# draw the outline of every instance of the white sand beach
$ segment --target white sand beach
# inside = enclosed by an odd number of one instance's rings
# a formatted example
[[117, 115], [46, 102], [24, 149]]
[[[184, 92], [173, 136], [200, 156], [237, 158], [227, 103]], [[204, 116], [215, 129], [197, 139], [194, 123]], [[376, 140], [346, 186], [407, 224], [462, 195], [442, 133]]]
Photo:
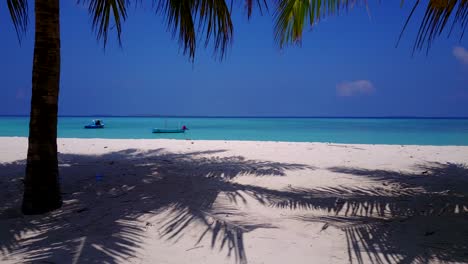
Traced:
[[0, 263], [216, 263], [468, 263], [468, 146], [351, 145], [318, 143], [164, 140], [58, 139], [59, 156], [64, 205], [60, 210], [41, 216], [23, 216], [19, 211], [28, 138], [2, 137], [0, 143]]

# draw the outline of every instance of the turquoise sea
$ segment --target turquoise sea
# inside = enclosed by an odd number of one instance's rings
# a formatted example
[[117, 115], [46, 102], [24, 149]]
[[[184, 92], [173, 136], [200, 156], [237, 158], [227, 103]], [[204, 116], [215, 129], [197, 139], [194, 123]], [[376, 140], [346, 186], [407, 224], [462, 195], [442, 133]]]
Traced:
[[[59, 117], [58, 137], [69, 138], [159, 138], [205, 140], [244, 140], [267, 141], [312, 142], [354, 143], [369, 144], [406, 144], [429, 145], [468, 145], [468, 119], [369, 118], [198, 118], [192, 117], [188, 118], [134, 117]], [[29, 117], [0, 117], [0, 136], [27, 136]], [[190, 130], [183, 134], [151, 134], [152, 128], [176, 128], [185, 124]], [[103, 119], [106, 129], [86, 129], [82, 127], [95, 118]]]

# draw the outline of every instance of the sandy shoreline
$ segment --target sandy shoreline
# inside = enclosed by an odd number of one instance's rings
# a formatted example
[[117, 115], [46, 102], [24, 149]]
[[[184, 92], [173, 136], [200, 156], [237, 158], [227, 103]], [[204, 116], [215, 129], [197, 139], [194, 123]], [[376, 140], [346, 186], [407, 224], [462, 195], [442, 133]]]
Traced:
[[[50, 261], [56, 263], [250, 263], [329, 263], [468, 262], [468, 146], [365, 145], [281, 142], [138, 139], [58, 139], [60, 166], [65, 205], [61, 210], [42, 217], [23, 217], [17, 212], [28, 139], [17, 137], [0, 137], [0, 190], [0, 200], [4, 202], [0, 206], [0, 262], [5, 263]], [[103, 178], [97, 181], [96, 174]]]

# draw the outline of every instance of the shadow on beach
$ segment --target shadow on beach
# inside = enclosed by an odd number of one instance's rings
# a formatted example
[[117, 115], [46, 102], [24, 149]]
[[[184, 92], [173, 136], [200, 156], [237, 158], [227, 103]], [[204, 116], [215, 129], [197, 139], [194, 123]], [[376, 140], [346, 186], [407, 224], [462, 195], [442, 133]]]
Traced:
[[[245, 174], [257, 176], [286, 176], [285, 171], [307, 169], [305, 165], [246, 160], [237, 156], [223, 158], [203, 157], [224, 151], [221, 150], [180, 154], [168, 153], [161, 149], [145, 152], [131, 149], [98, 156], [59, 154], [64, 204], [63, 208], [44, 216], [21, 216], [14, 208], [19, 208], [22, 189], [22, 181], [20, 176], [24, 170], [24, 161], [1, 165], [1, 171], [12, 173], [17, 176], [2, 184], [2, 189], [10, 190], [5, 196], [10, 199], [0, 208], [0, 219], [3, 223], [0, 228], [0, 246], [3, 255], [16, 254], [24, 254], [30, 262], [48, 261], [66, 263], [115, 263], [135, 255], [148, 228], [155, 226], [161, 237], [176, 243], [186, 231], [194, 226], [202, 227], [198, 240], [209, 239], [213, 248], [218, 248], [240, 263], [246, 263], [246, 255], [243, 243], [243, 234], [258, 228], [273, 228], [272, 224], [255, 221], [251, 221], [246, 217], [228, 217], [242, 215], [235, 207], [228, 204], [214, 204], [219, 194], [223, 193], [232, 204], [246, 202], [245, 196], [251, 196], [259, 200], [271, 190], [258, 187], [238, 184], [231, 182], [233, 178]], [[141, 216], [163, 214], [165, 219], [156, 223], [136, 220]], [[36, 232], [33, 237], [19, 237], [27, 231]]]
[[184, 153], [170, 153], [163, 149], [148, 151], [130, 149], [96, 156], [89, 155], [59, 154], [64, 204], [63, 209], [41, 216], [21, 216], [19, 210], [25, 161], [0, 164], [0, 183], [2, 203], [0, 207], [0, 257], [27, 262], [60, 263], [113, 263], [124, 262], [133, 257], [138, 258], [147, 232], [155, 232], [168, 243], [177, 244], [185, 236], [195, 236], [196, 246], [205, 242], [234, 262], [246, 264], [248, 255], [244, 246], [244, 234], [260, 228], [278, 228], [271, 219], [253, 217], [240, 208], [251, 200], [266, 207], [297, 212], [296, 216], [281, 216], [293, 221], [323, 223], [323, 229], [334, 227], [343, 230], [347, 238], [349, 261], [361, 263], [406, 263], [439, 261], [468, 262], [468, 168], [458, 164], [427, 163], [416, 168], [421, 173], [404, 173], [392, 171], [342, 167], [327, 168], [328, 172], [347, 174], [373, 181], [379, 187], [365, 188], [338, 186], [331, 188], [291, 188], [277, 190], [235, 182], [237, 177], [245, 175], [249, 177], [282, 177], [292, 170], [306, 171], [317, 169], [307, 165], [251, 160], [239, 156], [212, 157], [225, 150]]
[[[336, 201], [333, 205], [329, 203], [328, 209], [335, 215], [321, 216], [307, 215], [297, 216], [298, 220], [324, 223], [324, 228], [331, 226], [341, 229], [345, 232], [348, 248], [349, 262], [366, 263], [416, 263], [449, 262], [464, 263], [468, 262], [468, 168], [463, 164], [441, 163], [433, 163], [419, 164], [412, 168], [418, 173], [405, 173], [397, 171], [383, 170], [372, 170], [348, 167], [330, 167], [329, 171], [361, 177], [365, 180], [371, 180], [381, 183], [381, 187], [369, 188], [361, 188], [341, 186], [316, 190], [314, 195], [331, 197]], [[303, 190], [304, 193], [311, 193], [310, 190]]]

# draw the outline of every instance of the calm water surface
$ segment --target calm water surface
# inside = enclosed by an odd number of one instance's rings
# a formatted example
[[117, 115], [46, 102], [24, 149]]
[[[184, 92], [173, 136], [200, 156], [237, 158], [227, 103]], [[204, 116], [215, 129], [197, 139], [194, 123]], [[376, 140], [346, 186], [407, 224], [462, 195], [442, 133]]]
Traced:
[[[59, 137], [68, 138], [120, 138], [124, 139], [155, 138], [206, 140], [245, 140], [268, 141], [313, 142], [353, 143], [370, 144], [406, 144], [429, 145], [468, 145], [468, 119], [410, 119], [358, 118], [171, 118], [149, 117], [100, 117], [104, 122], [107, 128], [93, 130], [84, 129], [83, 126], [89, 123], [93, 118], [87, 117], [60, 117], [58, 128]], [[0, 117], [0, 136], [27, 136], [29, 117]], [[185, 125], [191, 129], [184, 134], [151, 134], [152, 128], [175, 128]]]

